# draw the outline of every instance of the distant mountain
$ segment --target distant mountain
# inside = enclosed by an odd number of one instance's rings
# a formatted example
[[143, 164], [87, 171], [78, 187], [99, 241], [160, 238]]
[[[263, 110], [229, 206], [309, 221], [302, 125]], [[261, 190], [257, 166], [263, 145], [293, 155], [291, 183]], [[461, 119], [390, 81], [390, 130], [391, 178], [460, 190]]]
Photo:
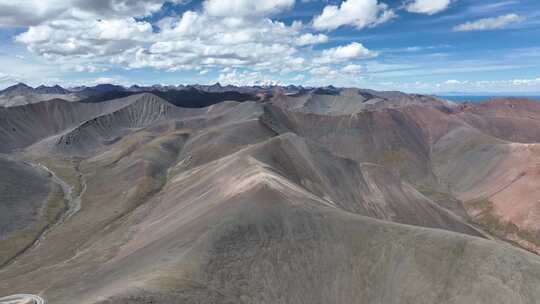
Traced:
[[255, 100], [259, 99], [252, 94], [234, 91], [211, 92], [199, 90], [194, 88], [190, 88], [185, 90], [174, 90], [162, 92], [160, 91], [154, 91], [150, 92], [164, 99], [177, 106], [189, 108], [198, 108], [205, 107], [225, 101], [235, 101], [242, 102], [250, 100]]
[[113, 84], [101, 84], [93, 86], [84, 86], [66, 89], [58, 85], [52, 86], [41, 85], [35, 89], [23, 83], [19, 83], [0, 92], [0, 106], [15, 106], [58, 98], [70, 101], [81, 101], [85, 103], [97, 103], [129, 96], [141, 93], [152, 93], [166, 100], [175, 105], [189, 108], [204, 107], [227, 100], [243, 101], [254, 100], [269, 100], [274, 96], [302, 96], [306, 94], [325, 95], [337, 96], [342, 95], [361, 96], [363, 100], [374, 102], [377, 98], [397, 100], [408, 102], [413, 99], [410, 95], [399, 92], [381, 92], [364, 89], [357, 89], [339, 88], [332, 86], [314, 88], [290, 85], [286, 86], [271, 85], [267, 86], [243, 86], [223, 85], [218, 82], [212, 85], [160, 85], [144, 86], [134, 85], [128, 88]]
[[42, 101], [60, 98], [69, 101], [74, 101], [80, 99], [68, 90], [58, 85], [52, 86], [48, 86], [42, 85], [36, 88], [33, 88], [23, 83], [19, 83], [0, 91], [0, 106], [17, 106], [26, 104], [30, 104]]
[[121, 90], [109, 91], [84, 98], [80, 102], [89, 103], [98, 103], [142, 93], [151, 93], [158, 96], [176, 106], [188, 108], [199, 108], [208, 106], [228, 100], [232, 100], [240, 102], [251, 100], [258, 100], [259, 98], [253, 94], [243, 93], [237, 91], [215, 92], [211, 92], [205, 91], [194, 86], [190, 86], [183, 89], [163, 89], [163, 87], [143, 87], [131, 88], [127, 90], [123, 88]]
[[58, 85], [50, 86], [41, 85], [35, 88], [31, 87], [24, 83], [19, 83], [9, 87], [1, 91], [0, 90], [0, 95], [4, 95], [11, 94], [9, 95], [24, 94], [32, 93], [39, 94], [68, 94], [72, 92]]
[[317, 88], [312, 91], [314, 94], [327, 95], [338, 95], [340, 92], [341, 91], [332, 86], [328, 86], [330, 87], [325, 87]]
[[82, 99], [106, 93], [115, 92], [123, 92], [127, 91], [127, 89], [123, 87], [118, 85], [108, 84], [101, 84], [91, 87], [83, 87], [76, 91], [76, 94], [82, 98]]
[[18, 84], [11, 86], [1, 91], [0, 90], [0, 95], [15, 94], [26, 94], [32, 92], [33, 92], [34, 89], [24, 83], [18, 83]]
[[[71, 92], [74, 92], [86, 98], [106, 93], [115, 92], [151, 92], [158, 91], [162, 92], [179, 91], [191, 91], [194, 89], [201, 92], [213, 93], [236, 92], [244, 94], [250, 94], [254, 95], [264, 93], [269, 94], [279, 92], [286, 94], [289, 94], [308, 91], [318, 89], [316, 88], [305, 88], [301, 86], [287, 85], [289, 86], [247, 86], [221, 85], [219, 82], [212, 85], [202, 85], [198, 84], [188, 85], [161, 85], [159, 84], [148, 86], [133, 85], [129, 87], [125, 87], [111, 84], [102, 84], [91, 87], [86, 86], [71, 88]], [[340, 89], [330, 86], [322, 89], [333, 92], [338, 92]]]
[[71, 93], [70, 91], [58, 85], [52, 86], [46, 86], [42, 85], [34, 89], [34, 93], [43, 94], [67, 94]]

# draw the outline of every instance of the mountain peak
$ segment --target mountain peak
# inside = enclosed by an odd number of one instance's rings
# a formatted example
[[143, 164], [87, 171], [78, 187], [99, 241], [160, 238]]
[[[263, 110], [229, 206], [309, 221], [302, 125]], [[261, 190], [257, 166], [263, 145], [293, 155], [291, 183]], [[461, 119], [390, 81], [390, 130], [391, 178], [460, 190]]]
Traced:
[[32, 87], [22, 82], [20, 82], [10, 87], [11, 88], [18, 88], [33, 89]]
[[33, 88], [24, 83], [20, 82], [15, 85], [9, 87], [2, 91], [0, 91], [0, 95], [1, 94], [16, 92], [28, 92], [33, 91]]
[[67, 94], [70, 92], [69, 91], [58, 85], [50, 86], [40, 85], [34, 89], [34, 92], [38, 94]]

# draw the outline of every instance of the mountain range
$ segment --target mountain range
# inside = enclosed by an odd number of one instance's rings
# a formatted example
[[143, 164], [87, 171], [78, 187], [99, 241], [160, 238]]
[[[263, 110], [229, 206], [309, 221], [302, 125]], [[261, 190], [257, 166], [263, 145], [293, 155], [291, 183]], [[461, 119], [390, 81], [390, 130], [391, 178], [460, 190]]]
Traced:
[[[238, 100], [243, 101], [248, 99], [259, 98], [266, 94], [270, 94], [277, 90], [287, 93], [296, 93], [310, 90], [314, 88], [304, 88], [300, 86], [267, 86], [239, 87], [230, 85], [224, 86], [218, 83], [211, 85], [194, 85], [164, 86], [160, 85], [146, 86], [140, 86], [134, 85], [128, 88], [119, 85], [107, 84], [99, 84], [91, 87], [85, 86], [75, 87], [67, 89], [57, 85], [51, 87], [42, 85], [35, 88], [29, 86], [23, 83], [19, 83], [0, 91], [0, 106], [6, 107], [17, 106], [55, 99], [62, 99], [68, 101], [91, 102], [98, 102], [148, 92], [158, 95], [167, 99], [174, 99], [176, 94], [183, 95], [206, 95], [222, 100], [226, 97], [232, 100]], [[206, 97], [196, 97], [193, 106], [205, 106], [208, 102], [200, 101]], [[208, 94], [218, 94], [213, 96]], [[335, 90], [335, 88], [329, 88]]]
[[207, 86], [149, 87], [104, 85], [66, 89], [57, 86], [33, 88], [20, 84], [0, 92], [0, 273], [0, 294], [36, 294], [54, 304], [159, 303], [435, 303], [536, 303], [540, 295], [540, 206], [538, 202], [540, 174], [540, 102], [522, 98], [493, 99], [485, 102], [457, 104], [431, 96], [350, 88], [259, 87]]

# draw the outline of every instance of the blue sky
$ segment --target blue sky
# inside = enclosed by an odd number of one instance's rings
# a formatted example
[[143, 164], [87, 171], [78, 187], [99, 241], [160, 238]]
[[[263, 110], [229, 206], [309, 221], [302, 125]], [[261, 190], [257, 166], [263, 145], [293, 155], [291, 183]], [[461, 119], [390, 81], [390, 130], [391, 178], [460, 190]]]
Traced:
[[262, 84], [337, 85], [424, 93], [459, 92], [506, 92], [530, 94], [540, 92], [540, 0], [347, 0], [343, 1], [303, 0], [207, 0], [203, 1], [175, 0], [171, 1], [157, 0], [32, 0], [24, 1], [0, 0], [0, 88], [22, 81], [31, 84], [58, 84], [69, 86], [109, 82], [127, 85], [213, 83], [245, 85]]

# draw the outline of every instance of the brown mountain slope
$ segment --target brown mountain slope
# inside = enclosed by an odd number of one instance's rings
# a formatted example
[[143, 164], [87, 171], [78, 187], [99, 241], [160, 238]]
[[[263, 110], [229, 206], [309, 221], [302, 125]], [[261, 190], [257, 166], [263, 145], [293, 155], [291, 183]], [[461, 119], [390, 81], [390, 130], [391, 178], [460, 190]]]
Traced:
[[[299, 104], [292, 108], [283, 103], [225, 102], [201, 109], [179, 109], [148, 93], [90, 106], [53, 106], [54, 110], [35, 111], [52, 105], [40, 104], [11, 108], [10, 122], [2, 125], [5, 129], [35, 115], [34, 126], [44, 125], [43, 132], [21, 127], [22, 140], [2, 132], [0, 138], [13, 141], [5, 150], [26, 149], [20, 156], [29, 162], [42, 163], [66, 183], [73, 193], [65, 198], [66, 211], [35, 245], [19, 254], [11, 254], [10, 263], [0, 268], [0, 294], [31, 293], [41, 295], [52, 303], [441, 303], [535, 303], [540, 294], [540, 257], [496, 239], [470, 222], [466, 210], [480, 226], [497, 236], [515, 241], [528, 249], [534, 242], [528, 233], [538, 229], [530, 211], [534, 209], [537, 145], [511, 142], [508, 134], [492, 130], [505, 127], [493, 119], [489, 104], [474, 110], [439, 103], [429, 97], [401, 96], [387, 105], [346, 114], [354, 105], [324, 103], [330, 108], [323, 111], [317, 96], [317, 113]], [[527, 104], [528, 109], [497, 111], [505, 119], [513, 119], [516, 128], [522, 128], [515, 116], [534, 111], [534, 104]], [[365, 102], [349, 92], [347, 102]], [[522, 138], [534, 139], [535, 134], [523, 132]], [[54, 127], [46, 123], [61, 117]], [[496, 124], [496, 128], [482, 129], [487, 124]], [[13, 248], [0, 243], [0, 249]]]
[[[8, 280], [0, 284], [2, 290], [14, 290], [23, 285], [29, 290], [42, 293], [53, 303], [144, 303], [150, 301], [157, 303], [232, 303], [241, 300], [253, 303], [264, 301], [288, 303], [342, 301], [375, 301], [379, 299], [387, 303], [398, 303], [404, 298], [420, 303], [458, 303], [469, 300], [477, 301], [487, 295], [506, 301], [518, 297], [535, 298], [534, 289], [526, 287], [540, 279], [540, 273], [535, 273], [537, 257], [506, 245], [453, 233], [375, 221], [348, 211], [325, 198], [316, 195], [286, 175], [299, 171], [278, 164], [285, 160], [279, 155], [299, 148], [282, 149], [282, 145], [303, 145], [302, 140], [286, 134], [200, 166], [169, 175], [159, 191], [136, 204], [142, 193], [133, 196], [120, 192], [131, 188], [146, 189], [141, 183], [157, 179], [150, 173], [164, 170], [154, 170], [157, 161], [163, 165], [169, 158], [162, 149], [148, 151], [145, 144], [135, 158], [148, 163], [141, 172], [121, 161], [102, 173], [121, 177], [121, 172], [129, 172], [130, 182], [125, 178], [106, 189], [104, 176], [86, 176], [88, 184], [82, 209], [61, 227], [50, 233], [42, 244], [0, 272]], [[509, 279], [518, 271], [524, 278], [516, 282]], [[500, 284], [496, 293], [491, 284]], [[115, 191], [119, 194], [116, 199], [110, 196]], [[325, 164], [332, 167], [332, 161], [326, 160]], [[305, 150], [303, 156], [312, 154]]]
[[0, 155], [0, 211], [0, 266], [10, 262], [12, 258], [30, 248], [43, 232], [52, 226], [58, 219], [64, 208], [64, 203], [61, 185], [56, 182], [55, 178], [43, 168], [26, 163], [17, 159]]
[[277, 102], [268, 107], [263, 120], [277, 132], [291, 131], [323, 144], [337, 154], [362, 162], [373, 162], [391, 169], [401, 177], [429, 193], [441, 193], [457, 197], [465, 202], [471, 216], [479, 223], [497, 236], [519, 243], [527, 249], [538, 251], [540, 240], [537, 236], [540, 231], [536, 225], [537, 203], [537, 165], [540, 161], [536, 146], [540, 135], [537, 117], [540, 112], [540, 102], [520, 99], [500, 100], [457, 106], [450, 111], [443, 110], [439, 107], [414, 105], [397, 108], [363, 111], [349, 115], [334, 115], [330, 116], [306, 113], [297, 109], [291, 110]]

